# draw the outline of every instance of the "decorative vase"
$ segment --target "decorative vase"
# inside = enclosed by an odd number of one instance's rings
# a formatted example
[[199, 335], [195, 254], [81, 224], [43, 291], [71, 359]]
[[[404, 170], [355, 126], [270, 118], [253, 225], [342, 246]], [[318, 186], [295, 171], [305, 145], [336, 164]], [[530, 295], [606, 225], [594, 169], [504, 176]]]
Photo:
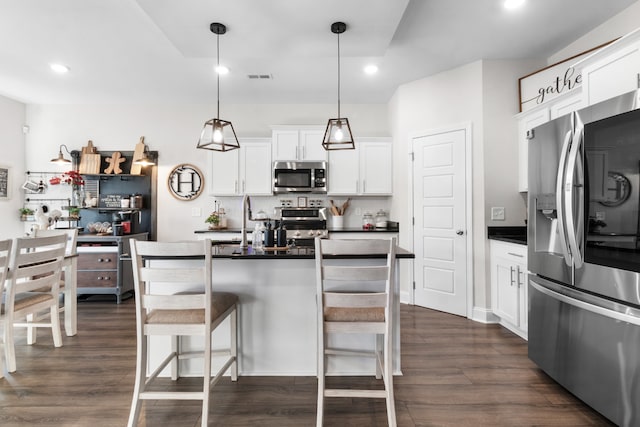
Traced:
[[81, 207], [83, 206], [84, 198], [84, 190], [83, 186], [75, 186], [74, 184], [72, 191], [72, 195], [71, 204], [72, 206]]

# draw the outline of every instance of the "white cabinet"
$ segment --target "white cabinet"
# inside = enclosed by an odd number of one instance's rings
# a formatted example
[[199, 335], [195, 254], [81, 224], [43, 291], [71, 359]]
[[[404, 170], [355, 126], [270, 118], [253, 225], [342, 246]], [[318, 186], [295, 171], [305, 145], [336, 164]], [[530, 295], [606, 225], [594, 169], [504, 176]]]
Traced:
[[272, 195], [271, 143], [270, 139], [241, 139], [239, 149], [226, 152], [210, 151], [210, 194], [214, 196], [240, 195], [244, 194], [257, 195]]
[[542, 106], [541, 108], [521, 113], [518, 117], [518, 139], [519, 161], [519, 168], [518, 187], [520, 192], [524, 192], [528, 191], [528, 144], [531, 134], [531, 130], [535, 127], [550, 121], [550, 109]]
[[327, 161], [327, 152], [322, 146], [322, 141], [324, 134], [324, 128], [317, 127], [295, 128], [288, 126], [281, 126], [272, 128], [272, 153], [273, 161], [289, 161], [293, 160], [302, 161]]
[[491, 240], [490, 245], [491, 283], [491, 294], [493, 313], [500, 318], [500, 324], [526, 339], [528, 326], [527, 271], [527, 246], [518, 244]]
[[640, 41], [629, 43], [620, 43], [614, 43], [606, 47], [596, 56], [597, 60], [593, 61], [587, 59], [582, 72], [582, 83], [585, 105], [592, 105], [599, 102], [639, 88], [640, 58]]
[[330, 152], [329, 159], [328, 194], [333, 195], [392, 195], [392, 144], [388, 139], [378, 140], [372, 139], [356, 143], [356, 150], [335, 150]]

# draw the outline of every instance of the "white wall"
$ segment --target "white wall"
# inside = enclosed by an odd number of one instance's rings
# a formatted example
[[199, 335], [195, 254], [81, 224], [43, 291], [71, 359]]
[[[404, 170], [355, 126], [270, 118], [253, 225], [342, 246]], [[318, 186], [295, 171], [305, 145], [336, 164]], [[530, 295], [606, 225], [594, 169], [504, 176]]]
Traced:
[[[195, 200], [187, 202], [177, 200], [168, 193], [166, 185], [167, 175], [174, 166], [181, 163], [190, 163], [196, 165], [206, 174], [207, 166], [207, 151], [195, 148], [203, 123], [215, 113], [213, 105], [29, 105], [26, 110], [27, 122], [32, 129], [25, 140], [29, 154], [25, 166], [30, 170], [51, 170], [56, 168], [48, 162], [57, 154], [59, 144], [66, 144], [70, 150], [78, 150], [91, 139], [98, 150], [111, 150], [132, 151], [141, 136], [145, 136], [145, 141], [150, 150], [159, 151], [158, 182], [158, 240], [181, 240], [194, 237], [193, 231], [206, 228], [204, 220], [209, 212], [213, 210], [213, 197], [207, 196], [208, 190], [205, 183], [204, 194]], [[238, 137], [271, 137], [270, 124], [318, 124], [324, 126], [335, 109], [335, 105], [222, 105], [221, 118], [232, 121]], [[386, 105], [343, 105], [342, 109], [349, 120], [355, 135], [378, 136], [390, 136], [388, 125]], [[230, 226], [238, 225], [233, 216], [239, 214], [239, 202], [231, 198], [224, 198], [231, 222]], [[263, 201], [251, 200], [256, 208], [274, 206], [275, 198], [268, 198]], [[192, 217], [192, 208], [201, 208], [202, 216]], [[370, 202], [373, 206], [381, 206], [388, 201]]]
[[[464, 123], [472, 123], [472, 168], [473, 180], [471, 213], [473, 217], [473, 255], [474, 307], [484, 310], [490, 307], [490, 286], [488, 260], [487, 226], [524, 225], [526, 214], [524, 199], [518, 192], [518, 159], [517, 126], [514, 116], [518, 111], [518, 78], [540, 65], [540, 60], [527, 61], [479, 61], [399, 87], [390, 103], [390, 118], [394, 142], [394, 180], [401, 191], [395, 192], [392, 204], [392, 214], [401, 218], [402, 223], [411, 224], [410, 191], [409, 187], [411, 168], [408, 155], [411, 135], [418, 133]], [[506, 207], [506, 221], [490, 221], [490, 206]], [[413, 248], [411, 229], [401, 230], [401, 245]]]
[[585, 51], [623, 36], [639, 28], [640, 24], [640, 1], [633, 4], [623, 11], [613, 17], [599, 26], [593, 29], [583, 36], [557, 52], [548, 59], [548, 64], [559, 62]]
[[0, 239], [4, 239], [23, 236], [23, 223], [20, 222], [18, 209], [22, 207], [21, 186], [24, 181], [25, 163], [25, 139], [22, 128], [25, 122], [25, 104], [0, 96], [0, 148], [2, 152], [0, 159], [0, 165], [10, 167], [10, 199], [0, 199], [0, 216], [2, 220], [0, 224]]
[[[392, 216], [398, 217], [402, 223], [410, 224], [412, 217], [410, 202], [409, 174], [412, 170], [408, 154], [410, 150], [410, 137], [418, 133], [464, 123], [472, 123], [473, 169], [473, 206], [469, 207], [472, 211], [473, 219], [473, 257], [483, 259], [485, 227], [484, 218], [484, 187], [482, 93], [482, 62], [478, 61], [455, 69], [400, 86], [389, 103], [389, 113], [394, 143], [394, 182], [396, 191], [392, 203]], [[484, 263], [474, 263], [474, 305], [483, 304], [486, 291]], [[400, 246], [413, 248], [412, 229], [408, 227], [400, 230]]]

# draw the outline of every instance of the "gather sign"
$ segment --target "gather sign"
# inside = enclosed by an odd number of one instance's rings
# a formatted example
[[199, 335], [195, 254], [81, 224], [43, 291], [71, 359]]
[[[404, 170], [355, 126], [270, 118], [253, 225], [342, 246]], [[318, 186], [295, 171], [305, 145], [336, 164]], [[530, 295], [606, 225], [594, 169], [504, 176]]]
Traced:
[[580, 86], [582, 82], [582, 70], [574, 65], [587, 56], [591, 54], [595, 51], [611, 43], [611, 41], [556, 63], [523, 77], [519, 79], [520, 111], [523, 112], [545, 103]]

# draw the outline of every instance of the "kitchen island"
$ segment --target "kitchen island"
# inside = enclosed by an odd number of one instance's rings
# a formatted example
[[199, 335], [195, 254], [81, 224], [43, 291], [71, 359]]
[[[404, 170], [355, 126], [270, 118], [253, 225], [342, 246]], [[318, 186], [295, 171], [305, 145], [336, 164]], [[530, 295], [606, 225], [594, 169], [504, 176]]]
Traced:
[[[315, 256], [313, 247], [296, 247], [281, 251], [244, 249], [234, 244], [224, 243], [213, 245], [213, 286], [216, 291], [226, 291], [236, 293], [240, 298], [239, 319], [239, 375], [316, 376], [316, 301]], [[330, 361], [328, 370], [330, 374], [367, 375], [375, 373], [374, 359], [362, 358], [343, 358]], [[397, 267], [394, 294], [394, 372], [400, 375], [400, 334], [398, 269]], [[372, 335], [338, 337], [333, 343], [343, 348], [358, 348], [373, 349], [375, 341]], [[169, 343], [167, 339], [160, 344], [161, 337], [151, 342], [150, 370], [154, 369], [160, 362]], [[229, 344], [228, 326], [224, 325], [215, 331], [213, 337], [214, 348], [223, 348]], [[183, 375], [201, 375], [201, 361], [184, 360], [182, 367]], [[397, 264], [406, 259], [411, 259], [415, 256], [405, 249], [397, 248]], [[384, 262], [384, 256], [373, 254], [365, 257], [368, 264], [375, 265]], [[185, 337], [183, 344], [194, 350], [201, 344]], [[340, 263], [353, 262], [354, 256], [333, 257]], [[148, 262], [174, 263], [179, 261], [155, 259]], [[166, 292], [184, 291], [186, 289], [170, 289]], [[180, 263], [199, 262], [195, 260]]]

